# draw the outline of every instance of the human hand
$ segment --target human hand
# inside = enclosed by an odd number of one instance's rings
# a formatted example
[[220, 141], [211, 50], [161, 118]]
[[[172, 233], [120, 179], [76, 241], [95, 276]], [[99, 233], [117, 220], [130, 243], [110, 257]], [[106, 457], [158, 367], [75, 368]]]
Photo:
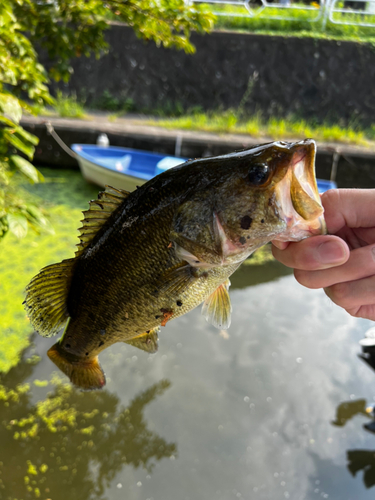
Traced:
[[375, 320], [375, 189], [360, 190], [354, 189], [338, 189], [325, 192], [322, 196], [322, 203], [325, 210], [325, 218], [329, 235], [311, 237], [296, 243], [273, 241], [273, 254], [275, 258], [287, 266], [294, 268], [295, 277], [300, 284], [312, 289], [323, 288], [328, 297], [336, 304], [340, 306], [353, 316]]

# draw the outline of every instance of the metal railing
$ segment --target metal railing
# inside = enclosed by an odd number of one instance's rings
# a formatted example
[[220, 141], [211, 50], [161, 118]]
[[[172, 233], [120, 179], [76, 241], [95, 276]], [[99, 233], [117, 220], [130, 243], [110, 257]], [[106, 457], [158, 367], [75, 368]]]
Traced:
[[[352, 4], [356, 4], [357, 8], [348, 9], [345, 4], [349, 3], [337, 0], [328, 0], [327, 5], [327, 14], [326, 18], [331, 22], [336, 24], [355, 25], [369, 27], [375, 27], [375, 0], [355, 0], [355, 2], [348, 2]], [[333, 16], [337, 13], [341, 14], [341, 18], [337, 19]], [[364, 8], [359, 10], [358, 6], [363, 4]], [[367, 22], [369, 17], [373, 22]], [[355, 19], [351, 19], [354, 15]]]
[[[347, 1], [339, 0], [313, 1], [309, 4], [302, 4], [298, 2], [293, 3], [293, 0], [280, 0], [272, 3], [266, 0], [257, 0], [257, 4], [248, 0], [184, 0], [188, 4], [208, 4], [213, 5], [213, 13], [218, 16], [229, 17], [244, 17], [250, 18], [261, 17], [267, 19], [276, 19], [294, 21], [302, 20], [296, 16], [287, 15], [293, 11], [299, 11], [310, 12], [314, 15], [303, 17], [303, 21], [314, 22], [322, 21], [322, 26], [324, 30], [328, 21], [334, 24], [341, 24], [362, 26], [369, 27], [375, 27], [375, 0], [359, 0]], [[280, 9], [285, 10], [285, 14], [274, 13], [275, 10], [279, 11]], [[227, 11], [222, 8], [231, 7], [232, 11]], [[362, 3], [363, 8], [360, 7]]]

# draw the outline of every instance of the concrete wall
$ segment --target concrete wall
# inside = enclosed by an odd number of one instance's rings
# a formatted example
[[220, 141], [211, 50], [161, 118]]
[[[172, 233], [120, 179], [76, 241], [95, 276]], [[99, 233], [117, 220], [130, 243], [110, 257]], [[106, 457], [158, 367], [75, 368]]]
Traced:
[[334, 119], [347, 123], [354, 119], [368, 125], [372, 123], [375, 110], [375, 50], [369, 45], [337, 41], [291, 38], [223, 32], [217, 32], [204, 36], [193, 34], [192, 39], [197, 49], [196, 54], [187, 56], [184, 52], [155, 47], [155, 43], [138, 40], [130, 28], [120, 25], [113, 25], [106, 36], [110, 45], [109, 53], [99, 60], [82, 58], [73, 61], [74, 73], [66, 90], [74, 90], [89, 103], [100, 99], [105, 91], [118, 98], [131, 97], [138, 108], [161, 108], [179, 103], [185, 108], [200, 106], [205, 109], [238, 107], [247, 92], [246, 109], [252, 113], [260, 111], [266, 116], [295, 114], [303, 118]]

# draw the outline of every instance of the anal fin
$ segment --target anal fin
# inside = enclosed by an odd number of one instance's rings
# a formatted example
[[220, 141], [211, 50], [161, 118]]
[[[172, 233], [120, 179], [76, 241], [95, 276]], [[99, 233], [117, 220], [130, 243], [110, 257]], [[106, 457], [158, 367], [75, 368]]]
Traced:
[[68, 376], [73, 385], [83, 390], [91, 390], [103, 388], [106, 383], [105, 375], [101, 367], [97, 356], [87, 359], [80, 358], [64, 351], [59, 341], [49, 349], [47, 354], [51, 360], [64, 374]]
[[129, 340], [123, 341], [127, 344], [131, 345], [151, 354], [157, 352], [158, 348], [158, 339], [159, 341], [158, 335], [160, 331], [160, 327], [156, 327], [151, 330]]
[[228, 291], [230, 284], [229, 278], [224, 283], [217, 288], [204, 302], [202, 308], [202, 313], [205, 317], [207, 321], [217, 328], [225, 330], [229, 328], [231, 321], [231, 316], [232, 308]]

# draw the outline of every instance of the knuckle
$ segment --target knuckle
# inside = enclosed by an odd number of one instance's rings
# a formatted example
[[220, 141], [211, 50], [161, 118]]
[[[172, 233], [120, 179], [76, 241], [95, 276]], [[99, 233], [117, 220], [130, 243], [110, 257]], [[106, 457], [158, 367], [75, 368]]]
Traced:
[[329, 207], [333, 206], [333, 207], [337, 206], [340, 198], [340, 191], [336, 189], [332, 189], [323, 193], [321, 197], [321, 201], [323, 205], [326, 209]]
[[364, 315], [363, 309], [364, 308], [360, 307], [355, 309], [349, 308], [351, 309], [344, 309], [352, 316], [358, 318], [365, 318], [365, 313]]
[[370, 304], [372, 305], [362, 305], [358, 307], [352, 308], [347, 308], [346, 311], [351, 315], [354, 317], [368, 319], [374, 321], [375, 319], [375, 304]]
[[310, 272], [298, 269], [295, 269], [294, 272], [295, 279], [296, 279], [298, 283], [307, 288], [313, 289], [317, 288], [321, 288], [316, 286], [315, 285]]
[[328, 287], [329, 292], [328, 294], [332, 301], [344, 308], [350, 307], [350, 286], [346, 283], [338, 283]]

